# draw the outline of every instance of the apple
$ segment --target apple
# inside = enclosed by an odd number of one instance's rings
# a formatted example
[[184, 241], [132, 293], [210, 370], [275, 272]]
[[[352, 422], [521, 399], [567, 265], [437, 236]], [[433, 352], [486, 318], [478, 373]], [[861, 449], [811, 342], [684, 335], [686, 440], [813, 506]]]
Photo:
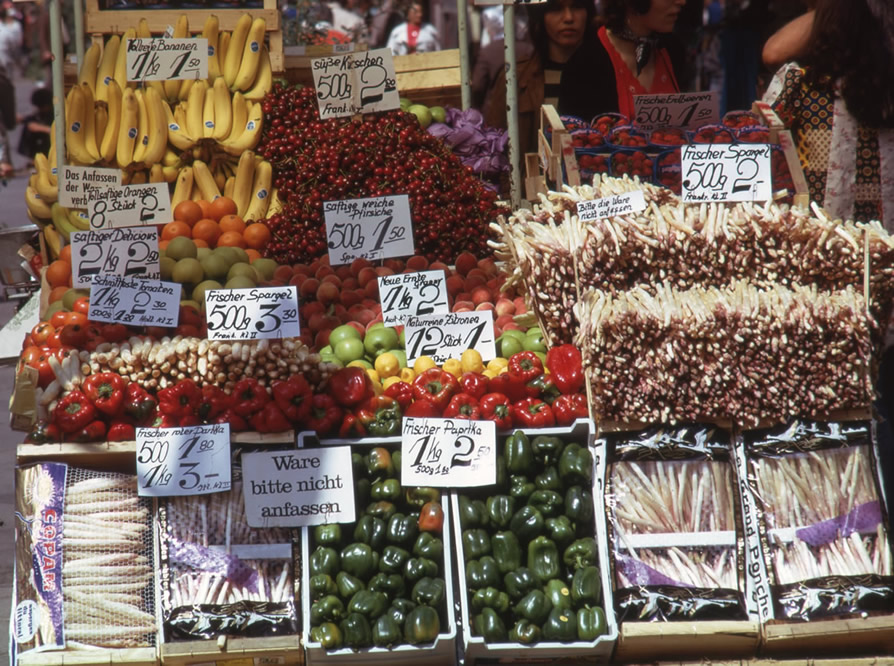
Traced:
[[505, 358], [509, 358], [516, 353], [524, 351], [522, 340], [513, 335], [507, 335], [508, 331], [504, 331], [502, 335], [496, 340], [496, 351], [499, 356]]
[[399, 337], [395, 329], [383, 326], [370, 329], [366, 334], [363, 343], [365, 349], [368, 355], [374, 358], [381, 354], [399, 346]]
[[344, 324], [337, 327], [330, 332], [329, 343], [333, 346], [342, 340], [349, 339], [362, 340], [361, 332], [359, 331], [353, 326], [349, 324]]
[[333, 347], [334, 354], [341, 362], [346, 364], [363, 358], [365, 351], [363, 341], [358, 338], [344, 338], [338, 341]]

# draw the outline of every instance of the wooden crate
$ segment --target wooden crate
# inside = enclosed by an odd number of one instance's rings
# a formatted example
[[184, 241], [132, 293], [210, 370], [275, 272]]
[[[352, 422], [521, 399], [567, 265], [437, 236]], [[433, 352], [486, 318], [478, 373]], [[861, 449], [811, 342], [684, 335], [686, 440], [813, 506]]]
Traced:
[[661, 659], [725, 659], [733, 658], [746, 659], [756, 656], [760, 643], [760, 628], [756, 621], [700, 621], [696, 622], [626, 622], [621, 625], [619, 638], [614, 661], [622, 662], [655, 661]]
[[364, 44], [329, 44], [325, 45], [291, 46], [285, 48], [284, 63], [284, 76], [289, 83], [313, 87], [314, 81], [311, 66], [311, 61], [316, 58], [343, 54], [358, 51], [366, 51], [368, 47]]
[[161, 644], [161, 664], [168, 666], [216, 665], [221, 666], [302, 666], [304, 662], [304, 651], [299, 635], [250, 638], [229, 638], [222, 636], [219, 640], [197, 641], [187, 641]]
[[581, 184], [579, 167], [575, 156], [570, 133], [565, 127], [553, 105], [542, 105], [540, 117], [540, 128], [538, 132], [538, 152], [525, 154], [525, 198], [536, 202], [539, 193], [546, 193], [550, 188], [560, 192], [562, 184], [577, 186]]
[[26, 653], [17, 657], [17, 666], [153, 666], [159, 663], [155, 648], [121, 648], [123, 649], [103, 650], [51, 651], [38, 653], [34, 652]]
[[763, 626], [761, 634], [761, 653], [766, 656], [775, 656], [795, 653], [800, 656], [816, 656], [828, 654], [853, 655], [894, 654], [894, 617], [889, 615], [860, 618], [804, 622], [799, 623], [774, 621]]

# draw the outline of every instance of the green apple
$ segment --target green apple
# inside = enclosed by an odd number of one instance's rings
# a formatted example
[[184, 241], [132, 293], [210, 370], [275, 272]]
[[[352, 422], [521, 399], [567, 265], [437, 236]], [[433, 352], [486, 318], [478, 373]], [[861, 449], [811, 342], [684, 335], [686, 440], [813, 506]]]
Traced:
[[338, 358], [331, 354], [321, 354], [320, 357], [322, 362], [327, 363], [334, 364], [340, 368], [345, 366]]
[[398, 335], [394, 328], [386, 327], [380, 327], [376, 328], [372, 328], [367, 332], [363, 342], [366, 352], [370, 357], [375, 358], [382, 353], [386, 352], [399, 346], [399, 342]]
[[516, 336], [506, 335], [507, 331], [496, 340], [496, 349], [498, 356], [508, 359], [513, 355], [524, 350], [522, 339]]
[[519, 329], [505, 329], [503, 332], [501, 337], [514, 337], [522, 341], [525, 336], [525, 332]]
[[362, 359], [365, 353], [364, 344], [359, 338], [343, 338], [333, 345], [333, 350], [334, 354], [341, 362], [346, 364], [354, 360]]
[[326, 345], [326, 346], [320, 349], [319, 352], [321, 356], [324, 355], [333, 355], [334, 351], [331, 345]]
[[329, 343], [333, 346], [343, 339], [352, 339], [361, 340], [361, 334], [356, 328], [347, 324], [346, 324], [335, 327], [331, 332], [329, 338]]
[[440, 106], [433, 106], [428, 108], [433, 118], [434, 122], [442, 123], [446, 123], [446, 111], [444, 107]]
[[409, 107], [413, 105], [412, 101], [408, 98], [400, 97], [399, 100], [400, 107], [402, 111], [408, 111]]
[[422, 128], [425, 129], [431, 125], [432, 121], [432, 114], [427, 106], [420, 104], [414, 104], [407, 109], [408, 112], [414, 114], [417, 118]]
[[539, 328], [533, 328], [528, 330], [523, 340], [523, 346], [525, 350], [530, 351], [546, 353], [547, 348], [544, 342], [543, 335]]

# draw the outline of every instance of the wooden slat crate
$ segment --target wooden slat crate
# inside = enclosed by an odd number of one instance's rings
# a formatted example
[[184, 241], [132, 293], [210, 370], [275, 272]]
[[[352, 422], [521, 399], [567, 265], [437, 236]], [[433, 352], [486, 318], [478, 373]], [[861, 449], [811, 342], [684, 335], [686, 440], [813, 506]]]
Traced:
[[793, 654], [801, 656], [816, 656], [828, 654], [847, 656], [851, 655], [894, 654], [894, 617], [889, 615], [837, 620], [819, 620], [801, 623], [773, 622], [762, 626], [761, 649], [763, 655], [770, 656]]
[[684, 659], [747, 658], [756, 657], [760, 642], [760, 629], [757, 622], [747, 621], [701, 621], [697, 622], [625, 622], [621, 626], [619, 639], [615, 654], [615, 662], [638, 662], [672, 658]]
[[281, 666], [302, 666], [304, 662], [304, 652], [299, 635], [253, 638], [229, 638], [223, 637], [218, 641], [188, 641], [163, 644], [160, 649], [161, 655], [161, 663], [165, 666], [186, 666], [215, 664], [217, 666], [258, 666], [267, 664]]
[[17, 666], [154, 666], [159, 663], [155, 648], [127, 648], [97, 651], [90, 650], [66, 651], [31, 652], [17, 657]]
[[346, 45], [333, 45], [290, 46], [285, 48], [284, 65], [284, 76], [291, 84], [299, 84], [313, 87], [314, 81], [311, 66], [312, 59], [328, 56], [339, 55], [355, 51], [368, 51], [366, 44]]

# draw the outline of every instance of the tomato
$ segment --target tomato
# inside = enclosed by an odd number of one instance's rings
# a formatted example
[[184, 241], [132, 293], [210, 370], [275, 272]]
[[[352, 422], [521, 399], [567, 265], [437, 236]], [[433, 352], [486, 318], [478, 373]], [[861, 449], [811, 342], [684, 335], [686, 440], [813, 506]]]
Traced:
[[64, 310], [59, 310], [51, 316], [50, 322], [55, 328], [59, 329], [67, 323], [67, 319], [69, 312]]
[[175, 335], [180, 335], [186, 337], [200, 337], [200, 331], [198, 327], [192, 324], [180, 324], [175, 330]]
[[202, 318], [194, 307], [187, 305], [181, 305], [179, 309], [179, 318], [178, 320], [179, 324], [189, 324], [197, 327], [201, 325], [202, 321]]
[[125, 340], [129, 337], [130, 333], [128, 329], [125, 325], [118, 323], [109, 323], [103, 325], [101, 329], [103, 337], [109, 342], [115, 343]]
[[41, 322], [34, 326], [31, 332], [32, 341], [37, 345], [45, 345], [50, 337], [55, 331], [55, 327], [49, 322]]
[[23, 349], [21, 356], [22, 362], [32, 367], [37, 367], [36, 363], [38, 358], [43, 354], [43, 350], [39, 347], [35, 345], [31, 345]]
[[[68, 323], [60, 330], [60, 339], [61, 345], [77, 348], [82, 348], [86, 343], [88, 339], [88, 332], [86, 327], [78, 323]], [[80, 315], [85, 318], [85, 315]]]
[[55, 378], [55, 374], [50, 366], [48, 361], [50, 352], [35, 346], [31, 346], [23, 354], [23, 359], [28, 366], [38, 370], [38, 385], [42, 388], [46, 388]]
[[84, 313], [73, 311], [67, 313], [66, 324], [75, 324], [79, 325], [85, 329], [88, 325], [89, 321], [87, 315]]
[[170, 333], [170, 329], [165, 328], [157, 326], [147, 326], [145, 329], [145, 333], [152, 338], [156, 339], [160, 339], [166, 336]]
[[79, 313], [86, 315], [88, 314], [90, 305], [89, 301], [89, 297], [83, 296], [77, 299], [74, 303], [73, 307], [73, 311]]
[[62, 328], [56, 328], [47, 340], [46, 343], [50, 348], [57, 349], [62, 346], [61, 335]]
[[27, 333], [24, 337], [22, 344], [22, 348], [23, 350], [29, 347], [34, 345], [33, 339], [30, 333]]

